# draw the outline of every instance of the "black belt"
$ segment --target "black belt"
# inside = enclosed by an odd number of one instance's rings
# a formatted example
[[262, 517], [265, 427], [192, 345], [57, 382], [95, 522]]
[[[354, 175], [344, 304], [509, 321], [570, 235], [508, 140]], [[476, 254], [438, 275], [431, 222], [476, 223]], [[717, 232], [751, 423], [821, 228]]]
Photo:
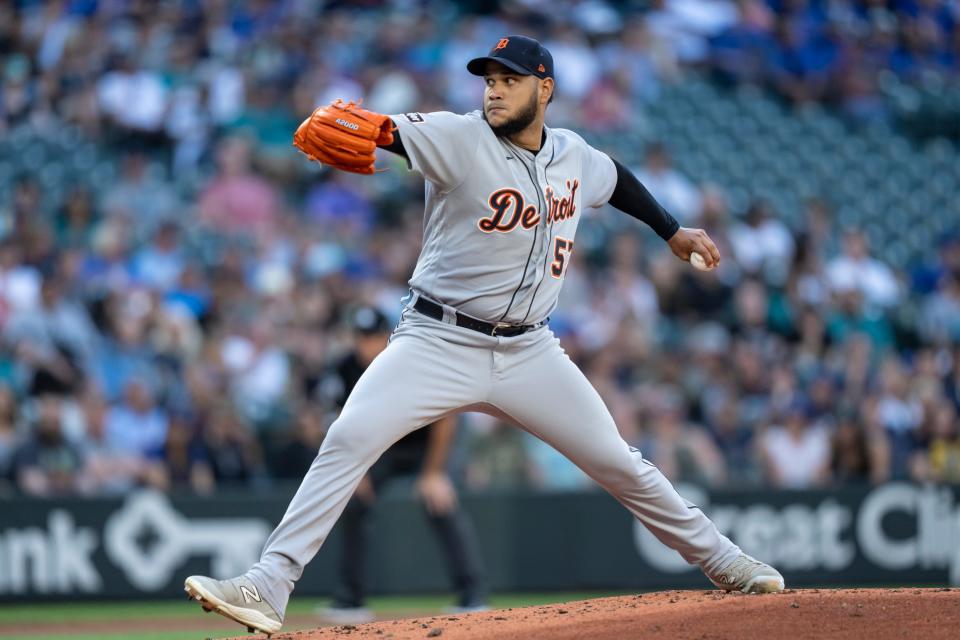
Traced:
[[[491, 336], [514, 337], [543, 326], [543, 322], [527, 325], [513, 325], [506, 323], [491, 323], [476, 319], [456, 311], [456, 326], [467, 328]], [[413, 307], [417, 311], [436, 320], [443, 321], [444, 313], [442, 306], [419, 295]]]

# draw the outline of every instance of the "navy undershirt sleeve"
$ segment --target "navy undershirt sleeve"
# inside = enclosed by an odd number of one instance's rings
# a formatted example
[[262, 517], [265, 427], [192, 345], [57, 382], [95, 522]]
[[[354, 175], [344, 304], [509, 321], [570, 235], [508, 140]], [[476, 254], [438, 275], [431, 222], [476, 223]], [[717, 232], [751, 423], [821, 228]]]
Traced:
[[666, 211], [659, 204], [648, 191], [632, 173], [614, 158], [613, 162], [617, 171], [617, 182], [612, 195], [609, 200], [609, 204], [629, 215], [647, 224], [664, 240], [669, 240], [680, 227], [679, 223]]

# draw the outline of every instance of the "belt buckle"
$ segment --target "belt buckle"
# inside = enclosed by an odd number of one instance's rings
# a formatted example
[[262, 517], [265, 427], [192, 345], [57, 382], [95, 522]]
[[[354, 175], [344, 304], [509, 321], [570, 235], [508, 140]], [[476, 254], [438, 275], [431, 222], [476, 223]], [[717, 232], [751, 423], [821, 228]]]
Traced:
[[491, 337], [495, 337], [497, 335], [498, 331], [504, 329], [512, 327], [511, 323], [501, 322], [494, 323], [491, 333]]

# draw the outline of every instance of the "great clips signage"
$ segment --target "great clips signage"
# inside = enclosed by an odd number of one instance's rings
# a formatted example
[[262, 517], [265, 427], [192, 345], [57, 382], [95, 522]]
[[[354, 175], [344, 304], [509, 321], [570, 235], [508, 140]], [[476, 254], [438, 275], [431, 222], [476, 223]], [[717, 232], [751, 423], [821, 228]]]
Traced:
[[[923, 486], [904, 483], [890, 483], [866, 490], [794, 492], [707, 493], [693, 486], [677, 487], [685, 497], [701, 507], [725, 534], [748, 552], [772, 564], [796, 581], [847, 583], [872, 582], [946, 582], [960, 586], [960, 492], [957, 487]], [[663, 546], [641, 527], [635, 526], [636, 547], [644, 561], [660, 571], [682, 574], [690, 567], [674, 552]]]

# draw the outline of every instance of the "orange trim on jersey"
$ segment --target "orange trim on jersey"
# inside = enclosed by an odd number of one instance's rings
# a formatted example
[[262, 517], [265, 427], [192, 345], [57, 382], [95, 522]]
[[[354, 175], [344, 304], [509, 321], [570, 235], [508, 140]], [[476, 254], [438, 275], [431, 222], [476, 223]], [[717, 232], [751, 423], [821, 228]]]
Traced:
[[551, 266], [551, 275], [556, 279], [562, 279], [568, 261], [567, 259], [572, 253], [574, 241], [560, 236], [556, 236], [554, 244], [554, 254], [555, 258]]

